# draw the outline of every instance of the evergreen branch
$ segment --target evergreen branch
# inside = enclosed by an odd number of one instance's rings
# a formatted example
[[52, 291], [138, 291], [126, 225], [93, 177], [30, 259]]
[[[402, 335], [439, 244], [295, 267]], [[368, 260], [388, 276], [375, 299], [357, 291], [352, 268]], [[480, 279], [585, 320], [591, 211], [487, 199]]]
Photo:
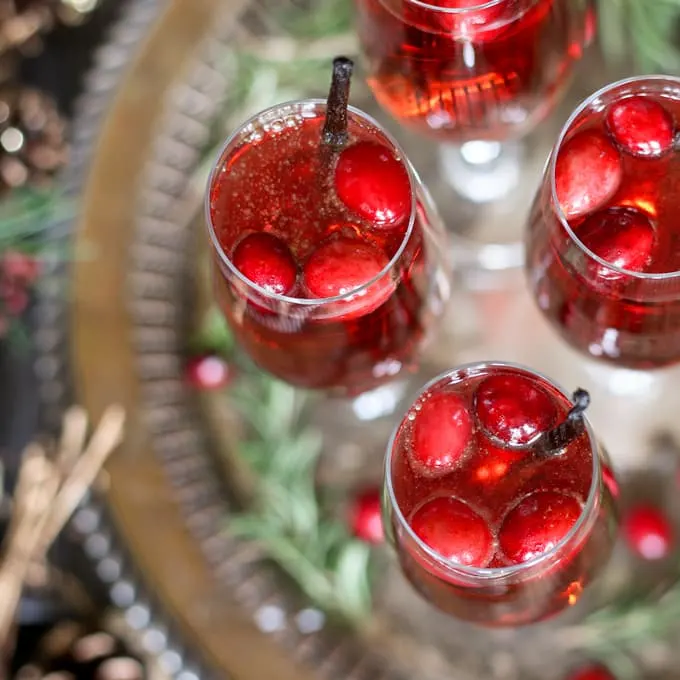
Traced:
[[[226, 529], [233, 536], [256, 543], [265, 557], [273, 561], [296, 582], [301, 591], [323, 610], [355, 626], [369, 615], [371, 607], [371, 548], [352, 538], [343, 523], [327, 516], [325, 499], [315, 484], [316, 468], [323, 449], [322, 432], [308, 424], [308, 409], [314, 404], [312, 395], [262, 374], [248, 361], [239, 360], [243, 368], [240, 379], [224, 395], [241, 415], [247, 428], [246, 437], [239, 445], [238, 454], [254, 474], [256, 485], [253, 507], [246, 512], [229, 519]], [[218, 352], [234, 362], [238, 355], [228, 327], [217, 310], [209, 310], [190, 346]]]
[[599, 0], [598, 5], [600, 39], [606, 57], [616, 61], [626, 61], [632, 56], [636, 63], [636, 68], [644, 72], [680, 73], [680, 52], [678, 42], [678, 35], [680, 23], [680, 0], [612, 0]]
[[7, 249], [45, 232], [53, 222], [71, 216], [74, 212], [74, 206], [56, 190], [39, 190], [26, 188], [14, 191], [9, 196], [0, 202], [0, 250]]

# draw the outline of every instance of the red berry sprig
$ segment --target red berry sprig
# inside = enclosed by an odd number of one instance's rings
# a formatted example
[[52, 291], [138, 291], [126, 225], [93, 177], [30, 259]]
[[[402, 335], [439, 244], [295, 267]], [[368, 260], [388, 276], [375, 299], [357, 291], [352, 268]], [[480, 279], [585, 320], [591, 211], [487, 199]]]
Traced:
[[382, 522], [381, 501], [381, 494], [378, 488], [370, 488], [361, 492], [352, 500], [349, 511], [349, 519], [352, 535], [361, 540], [373, 544], [378, 544], [384, 542], [384, 530]]
[[571, 673], [565, 680], [616, 680], [615, 676], [605, 667], [599, 664], [589, 664], [591, 665], [584, 666]]
[[193, 358], [189, 360], [185, 367], [185, 377], [188, 385], [194, 389], [201, 391], [210, 391], [222, 389], [228, 385], [233, 379], [233, 371], [230, 365], [220, 356], [213, 354], [205, 354]]
[[668, 517], [656, 506], [643, 504], [629, 509], [623, 518], [622, 525], [622, 532], [628, 546], [633, 553], [646, 560], [656, 560], [666, 558], [674, 548], [675, 540], [674, 528]]
[[0, 257], [0, 338], [4, 335], [8, 328], [12, 318], [19, 317], [28, 307], [31, 289], [40, 274], [40, 264], [33, 256], [11, 249], [4, 252]]

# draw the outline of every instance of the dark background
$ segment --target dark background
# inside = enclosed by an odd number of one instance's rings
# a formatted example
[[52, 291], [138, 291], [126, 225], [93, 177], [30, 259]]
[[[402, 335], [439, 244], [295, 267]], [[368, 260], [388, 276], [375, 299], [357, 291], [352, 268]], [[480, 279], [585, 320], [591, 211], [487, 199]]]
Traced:
[[[53, 96], [63, 114], [69, 118], [73, 116], [82, 87], [83, 79], [93, 62], [96, 49], [105, 39], [112, 24], [124, 9], [125, 2], [121, 0], [100, 0], [100, 4], [86, 24], [76, 27], [60, 27], [44, 38], [44, 51], [38, 56], [23, 61], [19, 75], [20, 83], [37, 87]], [[21, 451], [37, 430], [39, 421], [39, 410], [36, 379], [34, 373], [34, 355], [29, 345], [11, 348], [7, 343], [0, 342], [0, 452], [6, 473], [6, 492], [10, 491]], [[21, 664], [30, 656], [37, 640], [51, 622], [68, 614], [68, 605], [44, 594], [34, 593], [26, 596], [20, 610], [20, 620], [23, 626], [20, 632], [15, 664]], [[57, 547], [57, 560], [78, 571], [87, 571], [87, 565], [75, 546], [67, 543]], [[34, 310], [28, 310], [26, 322], [31, 326]], [[0, 519], [0, 534], [3, 525]]]

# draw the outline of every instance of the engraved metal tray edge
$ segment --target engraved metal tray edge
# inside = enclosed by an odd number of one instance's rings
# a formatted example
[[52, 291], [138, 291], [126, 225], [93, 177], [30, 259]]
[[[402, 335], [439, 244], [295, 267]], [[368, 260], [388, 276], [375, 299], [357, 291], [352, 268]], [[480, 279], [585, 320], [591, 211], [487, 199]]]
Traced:
[[[159, 666], [166, 675], [177, 680], [197, 680], [201, 678], [226, 677], [225, 668], [218, 672], [207, 664], [198, 650], [186, 644], [181, 632], [174, 628], [163, 603], [157, 601], [147, 580], [139, 573], [101, 494], [90, 493], [73, 516], [71, 527], [80, 539], [96, 573], [106, 587], [112, 604], [121, 611], [126, 625], [141, 641], [144, 647], [158, 658]], [[96, 52], [94, 63], [85, 81], [85, 91], [77, 105], [72, 127], [70, 160], [60, 179], [65, 196], [76, 199], [82, 192], [96, 147], [96, 139], [106, 121], [108, 109], [124, 73], [136, 56], [136, 46], [163, 12], [165, 3], [161, 0], [129, 0], [109, 33], [107, 40]], [[40, 428], [52, 434], [58, 430], [64, 410], [72, 403], [74, 392], [69, 326], [70, 308], [66, 293], [71, 273], [71, 264], [65, 259], [47, 256], [38, 301], [35, 371], [39, 379]], [[69, 218], [52, 224], [49, 237], [57, 252], [62, 252], [71, 246], [77, 220]]]

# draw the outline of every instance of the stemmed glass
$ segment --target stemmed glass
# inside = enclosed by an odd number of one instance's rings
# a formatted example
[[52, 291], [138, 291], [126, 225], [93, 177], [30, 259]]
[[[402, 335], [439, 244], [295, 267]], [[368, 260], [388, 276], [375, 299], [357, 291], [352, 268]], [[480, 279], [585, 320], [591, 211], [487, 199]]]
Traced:
[[448, 371], [423, 387], [396, 429], [387, 448], [383, 511], [388, 537], [396, 551], [403, 573], [423, 597], [446, 613], [487, 626], [515, 626], [543, 620], [574, 605], [608, 560], [616, 536], [617, 516], [612, 492], [616, 493], [616, 483], [607, 458], [583, 414], [590, 403], [588, 393], [579, 389], [571, 397], [546, 377], [521, 366], [497, 361], [462, 366]]
[[[524, 148], [520, 140], [548, 116], [566, 88], [573, 68], [595, 28], [594, 6], [587, 0], [398, 0], [355, 0], [358, 32], [369, 84], [379, 104], [405, 127], [441, 142], [438, 148], [440, 167], [447, 182], [461, 197], [477, 203], [493, 202], [507, 195], [520, 182]], [[512, 233], [512, 217], [508, 217], [508, 239], [502, 243], [485, 243], [473, 234], [467, 241], [456, 238], [454, 252], [469, 267], [502, 269], [521, 266], [523, 259], [519, 220], [517, 233]], [[457, 225], [448, 225], [454, 232]]]
[[540, 309], [570, 345], [589, 356], [632, 369], [658, 368], [680, 362], [680, 229], [677, 218], [680, 201], [680, 158], [675, 148], [676, 121], [680, 119], [680, 79], [664, 76], [634, 78], [611, 84], [590, 97], [576, 109], [558, 139], [531, 214], [527, 236], [529, 282]]
[[[531, 293], [542, 315], [567, 343], [565, 349], [556, 344], [553, 351], [562, 353], [553, 362], [555, 369], [578, 379], [596, 394], [603, 410], [600, 431], [611, 447], [615, 441], [624, 459], [638, 460], [655, 432], [662, 430], [677, 432], [677, 416], [665, 394], [677, 381], [677, 371], [668, 367], [680, 365], [680, 262], [678, 214], [680, 210], [680, 155], [676, 147], [680, 118], [680, 79], [667, 76], [645, 76], [612, 83], [591, 96], [576, 109], [557, 140], [532, 209], [526, 234], [527, 274]], [[580, 360], [565, 361], [570, 347]]]
[[[447, 266], [443, 258], [443, 229], [428, 196], [400, 147], [375, 120], [348, 105], [351, 61], [336, 59], [329, 101], [309, 99], [277, 105], [249, 119], [226, 140], [210, 176], [206, 198], [207, 225], [213, 260], [213, 274], [216, 299], [242, 348], [259, 367], [291, 385], [352, 398], [393, 383], [416, 367], [420, 349], [448, 297]], [[394, 402], [394, 396], [384, 392], [384, 411]]]

